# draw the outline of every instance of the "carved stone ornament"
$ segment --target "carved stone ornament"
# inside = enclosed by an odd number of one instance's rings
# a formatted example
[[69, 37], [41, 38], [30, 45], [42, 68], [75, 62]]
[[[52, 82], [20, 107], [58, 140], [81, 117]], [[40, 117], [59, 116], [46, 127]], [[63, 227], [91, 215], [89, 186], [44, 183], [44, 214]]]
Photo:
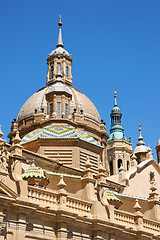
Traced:
[[0, 225], [0, 235], [2, 235], [4, 230], [6, 227], [6, 223], [5, 222], [1, 222]]

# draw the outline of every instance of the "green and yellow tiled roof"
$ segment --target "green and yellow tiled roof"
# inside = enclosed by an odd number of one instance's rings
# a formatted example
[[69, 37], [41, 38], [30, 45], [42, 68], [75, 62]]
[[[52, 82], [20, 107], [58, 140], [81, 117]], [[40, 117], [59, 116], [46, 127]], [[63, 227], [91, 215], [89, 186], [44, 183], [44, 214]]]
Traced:
[[89, 135], [84, 131], [76, 129], [73, 127], [69, 125], [48, 125], [48, 126], [41, 128], [35, 130], [26, 135], [22, 138], [22, 144], [25, 143], [32, 141], [36, 139], [80, 139], [82, 140], [98, 146], [101, 147], [99, 143], [91, 136]]
[[122, 201], [118, 199], [112, 191], [107, 191], [107, 200], [109, 201], [113, 201], [122, 203]]
[[34, 178], [43, 179], [49, 182], [50, 180], [46, 177], [44, 176], [42, 168], [41, 170], [33, 164], [32, 165], [31, 164], [27, 170], [26, 168], [26, 170], [22, 175], [22, 179]]

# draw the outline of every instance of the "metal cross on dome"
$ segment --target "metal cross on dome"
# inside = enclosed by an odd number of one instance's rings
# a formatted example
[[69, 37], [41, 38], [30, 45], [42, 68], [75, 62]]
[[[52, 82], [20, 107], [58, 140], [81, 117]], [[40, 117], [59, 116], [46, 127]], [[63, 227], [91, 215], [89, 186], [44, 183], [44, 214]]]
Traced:
[[60, 21], [61, 22], [62, 17], [60, 13], [59, 15]]
[[140, 119], [138, 120], [139, 124], [137, 125], [141, 126], [141, 120]]

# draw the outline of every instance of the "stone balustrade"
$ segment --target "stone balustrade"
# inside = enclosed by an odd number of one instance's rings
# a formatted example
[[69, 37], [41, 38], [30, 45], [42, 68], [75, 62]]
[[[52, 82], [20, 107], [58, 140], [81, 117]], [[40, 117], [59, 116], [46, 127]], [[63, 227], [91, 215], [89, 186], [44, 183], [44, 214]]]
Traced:
[[143, 226], [146, 230], [147, 229], [155, 231], [158, 231], [160, 234], [160, 223], [158, 222], [152, 221], [147, 219], [143, 219]]
[[[53, 204], [58, 206], [59, 202], [57, 199], [57, 196], [58, 194], [48, 190], [37, 188], [39, 187], [32, 186], [28, 186], [28, 198], [34, 202], [41, 204]], [[91, 209], [92, 203], [82, 200], [77, 199], [72, 197], [68, 197], [67, 195], [66, 207], [77, 213], [90, 213]]]
[[[135, 215], [130, 213], [130, 214], [123, 211], [117, 210], [115, 210], [114, 213], [114, 217], [115, 221], [119, 223], [119, 224], [126, 225], [129, 227], [134, 228], [134, 227], [136, 228], [137, 227], [135, 217]], [[150, 232], [151, 231], [156, 232], [160, 232], [160, 223], [155, 221], [146, 219], [147, 218], [141, 218], [143, 219], [142, 221], [142, 225], [141, 227]]]
[[[28, 198], [35, 203], [40, 204], [44, 204], [44, 205], [52, 207], [53, 205], [57, 208], [59, 204], [58, 197], [58, 193], [54, 193], [51, 191], [43, 189], [33, 186], [28, 186]], [[74, 198], [75, 197], [66, 196], [66, 202], [64, 207], [68, 208], [69, 211], [80, 214], [90, 214], [91, 212], [91, 208], [93, 204], [90, 202]], [[120, 210], [114, 209], [114, 219], [116, 223], [132, 228], [134, 228], [138, 227], [135, 214], [125, 212]], [[142, 217], [142, 221], [141, 226], [144, 230], [149, 231], [156, 232], [160, 232], [160, 223], [152, 220], [148, 220], [148, 219]]]
[[57, 202], [57, 195], [51, 191], [46, 190], [38, 188], [39, 187], [29, 186], [28, 187], [28, 198], [32, 199], [32, 200], [37, 202], [38, 204], [38, 201], [42, 203], [42, 202], [45, 203], [56, 204]]
[[119, 222], [129, 225], [127, 224], [131, 225], [134, 225], [135, 223], [134, 216], [133, 214], [129, 214], [125, 212], [119, 210], [115, 210], [114, 213], [114, 217], [117, 222]]
[[92, 203], [88, 202], [83, 200], [84, 201], [75, 198], [69, 197], [67, 197], [67, 201], [66, 205], [67, 207], [72, 209], [73, 210], [86, 213], [90, 213], [91, 211]]

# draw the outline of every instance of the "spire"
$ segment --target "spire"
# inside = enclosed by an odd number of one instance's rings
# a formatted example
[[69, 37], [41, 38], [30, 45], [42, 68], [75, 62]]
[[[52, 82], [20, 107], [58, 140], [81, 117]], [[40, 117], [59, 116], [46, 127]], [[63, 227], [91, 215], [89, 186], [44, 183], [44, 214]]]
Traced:
[[141, 125], [139, 122], [138, 126], [139, 124], [139, 134], [137, 146], [134, 150], [135, 155], [136, 153], [137, 158], [137, 162], [139, 163], [143, 161], [148, 158], [147, 153], [149, 153], [148, 156], [149, 154], [149, 158], [151, 154], [148, 152], [148, 147], [144, 145], [146, 144], [144, 143], [143, 138], [141, 132]]
[[138, 139], [139, 143], [138, 141], [137, 146], [144, 145], [146, 144], [143, 142], [143, 138], [141, 132], [141, 124], [139, 122], [139, 135]]
[[61, 32], [62, 23], [61, 18], [62, 18], [60, 13], [59, 17], [60, 19], [58, 24], [59, 28], [59, 34], [57, 43], [56, 47], [59, 48], [57, 47], [62, 47], [63, 48], [64, 47], [62, 39], [62, 30]]

